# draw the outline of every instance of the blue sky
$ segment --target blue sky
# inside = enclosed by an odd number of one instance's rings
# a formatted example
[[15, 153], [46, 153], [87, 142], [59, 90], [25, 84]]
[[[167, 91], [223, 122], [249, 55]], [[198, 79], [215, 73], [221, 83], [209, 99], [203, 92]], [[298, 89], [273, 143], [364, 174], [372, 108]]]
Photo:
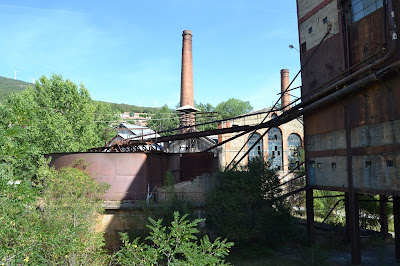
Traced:
[[[167, 104], [173, 108], [179, 101], [180, 85], [182, 30], [193, 31], [193, 52], [194, 94], [196, 102], [217, 104], [230, 98], [236, 98], [250, 102], [255, 110], [270, 106], [277, 99], [280, 88], [280, 69], [288, 68], [292, 79], [300, 69], [299, 52], [289, 48], [289, 43], [298, 48], [296, 0], [266, 1], [250, 1], [232, 0], [228, 1], [188, 0], [75, 1], [8, 1], [0, 0], [0, 76], [13, 78], [17, 70], [17, 79], [30, 82], [43, 75], [60, 74], [78, 84], [82, 83], [90, 92], [93, 99], [98, 100], [152, 107]], [[298, 87], [301, 82], [299, 77], [293, 85]]]

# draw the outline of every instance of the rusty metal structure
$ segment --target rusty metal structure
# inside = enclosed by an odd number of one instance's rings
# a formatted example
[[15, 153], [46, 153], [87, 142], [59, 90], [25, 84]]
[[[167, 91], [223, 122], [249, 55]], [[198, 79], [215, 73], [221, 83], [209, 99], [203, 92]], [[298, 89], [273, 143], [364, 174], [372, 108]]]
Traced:
[[361, 265], [358, 194], [381, 195], [381, 226], [383, 235], [387, 235], [387, 197], [392, 195], [396, 238], [396, 258], [400, 259], [400, 222], [400, 107], [396, 102], [400, 102], [400, 53], [396, 25], [400, 25], [399, 17], [400, 2], [396, 0], [297, 0], [299, 36], [301, 51], [302, 83], [302, 101], [299, 110], [314, 109], [314, 112], [304, 112], [305, 143], [307, 182], [307, 213], [308, 231], [312, 237], [314, 228], [313, 189], [344, 191], [346, 196], [346, 224], [351, 242], [352, 264]]
[[104, 196], [104, 201], [114, 201], [127, 202], [132, 201], [145, 200], [156, 187], [160, 187], [164, 185], [166, 172], [170, 170], [176, 182], [187, 181], [191, 181], [196, 177], [206, 173], [212, 174], [218, 169], [218, 162], [212, 153], [195, 153], [175, 154], [159, 152], [146, 153], [142, 152], [88, 152], [86, 153], [65, 153], [49, 154], [46, 156], [52, 158], [50, 165], [58, 169], [71, 165], [78, 160], [82, 160], [89, 165], [85, 170], [98, 182], [104, 182], [110, 185], [110, 188]]

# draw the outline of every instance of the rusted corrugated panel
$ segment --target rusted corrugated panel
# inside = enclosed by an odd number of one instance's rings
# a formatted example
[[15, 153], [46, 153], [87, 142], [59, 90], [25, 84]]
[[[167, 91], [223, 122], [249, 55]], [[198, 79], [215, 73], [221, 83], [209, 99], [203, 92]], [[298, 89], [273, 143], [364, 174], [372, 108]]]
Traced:
[[396, 75], [398, 76], [394, 78], [389, 80], [383, 81], [385, 82], [385, 86], [390, 89], [389, 96], [390, 106], [390, 110], [389, 112], [393, 115], [392, 119], [395, 120], [399, 120], [400, 118], [400, 88], [400, 75]]
[[377, 83], [369, 85], [368, 89], [361, 91], [365, 96], [365, 106], [364, 106], [367, 116], [367, 124], [371, 124], [384, 122], [390, 120], [390, 98], [388, 93], [388, 89], [381, 84], [383, 83]]
[[[384, 9], [382, 8], [368, 15], [366, 19], [362, 19], [354, 23], [349, 23], [349, 34], [350, 56], [350, 66], [358, 63], [362, 61], [369, 56], [375, 53], [383, 48], [385, 42], [384, 39], [383, 25], [384, 15]], [[364, 66], [363, 64], [360, 68]]]
[[343, 105], [339, 103], [336, 103], [319, 109], [313, 113], [308, 115], [304, 115], [304, 123], [306, 130], [307, 135], [311, 135], [340, 130], [344, 128], [343, 111]]
[[187, 153], [182, 155], [181, 162], [181, 181], [189, 181], [193, 180], [196, 176], [200, 176], [204, 173], [214, 173], [214, 157], [213, 153]]
[[336, 34], [323, 42], [316, 52], [313, 54], [317, 46], [301, 54], [301, 59], [302, 67], [308, 60], [311, 57], [310, 61], [307, 64], [302, 71], [302, 95], [303, 99], [307, 99], [307, 96], [316, 93], [318, 90], [319, 86], [324, 84], [329, 81], [336, 76], [340, 74], [343, 69], [342, 63], [342, 52], [340, 40], [340, 34]]
[[159, 187], [163, 186], [165, 181], [166, 173], [170, 168], [169, 167], [169, 160], [173, 158], [173, 157], [178, 155], [171, 154], [161, 153], [149, 153], [148, 156], [148, 162], [147, 160], [149, 172], [148, 181], [151, 185], [152, 190], [155, 186]]
[[350, 127], [352, 128], [368, 124], [382, 123], [388, 121], [400, 118], [400, 106], [397, 104], [400, 100], [400, 90], [396, 89], [400, 86], [400, 79], [399, 77], [394, 80], [389, 81], [385, 81], [386, 85], [379, 81], [366, 87], [356, 95], [346, 98], [350, 113]]
[[[88, 164], [86, 170], [98, 183], [105, 182], [111, 186], [104, 197], [108, 201], [131, 200], [142, 200], [146, 199], [147, 187], [149, 183], [151, 192], [155, 186], [159, 187], [164, 185], [167, 170], [170, 169], [175, 177], [182, 177], [180, 181], [186, 181], [190, 180], [205, 173], [213, 173], [215, 169], [213, 153], [182, 154], [182, 158], [177, 154], [153, 153], [66, 153], [62, 154], [53, 154], [47, 155], [52, 157], [51, 165], [58, 169], [71, 165], [77, 160], [82, 160]], [[180, 165], [182, 169], [178, 169]]]
[[86, 170], [98, 183], [104, 182], [110, 185], [110, 188], [104, 197], [107, 200], [122, 200], [145, 199], [147, 188], [146, 179], [148, 172], [146, 162], [147, 155], [143, 153], [67, 153], [63, 154], [49, 154], [52, 158], [51, 164], [57, 169], [71, 165], [75, 160], [82, 159], [89, 164]]

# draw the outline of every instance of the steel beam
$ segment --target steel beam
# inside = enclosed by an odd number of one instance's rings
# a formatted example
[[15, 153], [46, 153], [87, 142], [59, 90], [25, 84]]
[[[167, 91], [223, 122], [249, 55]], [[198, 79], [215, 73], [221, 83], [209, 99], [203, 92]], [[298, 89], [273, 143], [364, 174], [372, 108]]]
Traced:
[[351, 256], [353, 265], [361, 265], [361, 257], [360, 238], [359, 217], [358, 198], [358, 194], [354, 193], [353, 178], [353, 173], [351, 141], [350, 116], [348, 106], [344, 106], [345, 125], [346, 133], [347, 167], [348, 183], [348, 190], [349, 206], [348, 211], [350, 212], [345, 214], [349, 216], [349, 230], [351, 242]]
[[314, 220], [314, 212], [313, 199], [314, 201], [313, 194], [313, 189], [307, 189], [306, 192], [306, 205], [307, 225], [307, 231], [310, 241], [313, 242], [314, 240], [314, 229], [315, 225]]
[[395, 255], [397, 262], [400, 262], [400, 197], [394, 196], [393, 197], [393, 209], [394, 221], [395, 241]]
[[380, 211], [380, 222], [381, 228], [380, 233], [381, 233], [384, 240], [387, 240], [389, 236], [388, 229], [388, 216], [387, 205], [388, 197], [385, 195], [379, 195]]

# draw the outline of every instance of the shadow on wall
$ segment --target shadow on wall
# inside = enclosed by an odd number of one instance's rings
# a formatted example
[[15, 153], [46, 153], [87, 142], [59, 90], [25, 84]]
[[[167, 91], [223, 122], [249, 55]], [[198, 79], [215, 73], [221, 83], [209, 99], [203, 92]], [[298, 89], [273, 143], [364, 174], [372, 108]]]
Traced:
[[97, 230], [104, 231], [106, 248], [111, 251], [117, 250], [121, 244], [119, 233], [126, 232], [139, 231], [143, 229], [148, 220], [146, 214], [139, 204], [146, 201], [150, 195], [154, 198], [156, 196], [156, 190], [164, 185], [165, 181], [166, 171], [171, 170], [175, 183], [186, 181], [190, 181], [205, 173], [214, 173], [218, 168], [218, 158], [214, 158], [213, 153], [176, 154], [156, 152], [157, 153], [74, 153], [48, 154], [52, 159], [50, 164], [57, 169], [71, 165], [77, 160], [84, 160], [89, 166], [85, 169], [98, 183], [103, 182], [109, 184], [110, 188], [104, 196], [104, 204], [105, 210], [104, 214], [100, 216]]

